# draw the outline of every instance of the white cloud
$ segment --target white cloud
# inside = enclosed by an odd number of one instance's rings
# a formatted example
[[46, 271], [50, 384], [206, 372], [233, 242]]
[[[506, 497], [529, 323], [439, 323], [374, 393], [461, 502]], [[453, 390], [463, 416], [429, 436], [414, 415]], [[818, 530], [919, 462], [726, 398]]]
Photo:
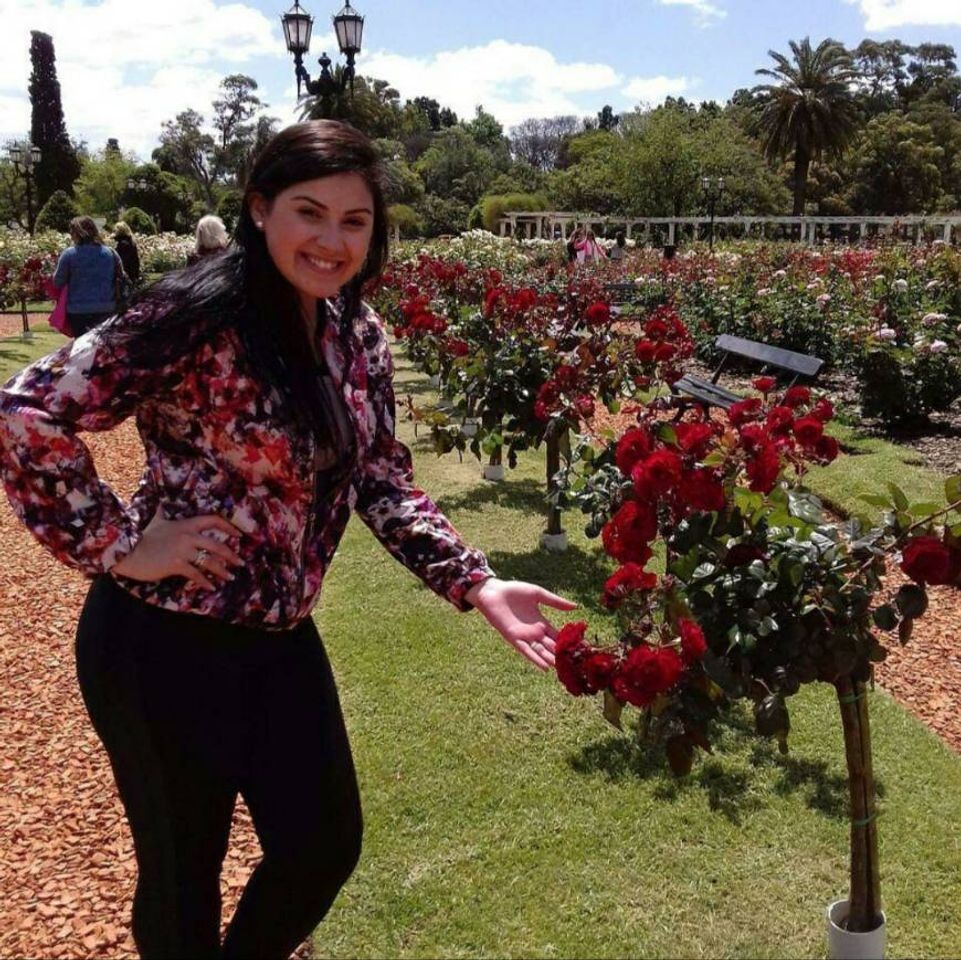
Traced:
[[683, 6], [692, 8], [696, 15], [696, 22], [704, 27], [714, 21], [722, 19], [727, 16], [727, 11], [708, 0], [656, 0], [663, 6]]
[[[660, 101], [667, 95], [685, 92], [695, 82], [685, 77], [623, 77], [610, 65], [598, 62], [561, 62], [548, 49], [496, 39], [482, 46], [438, 52], [426, 57], [407, 57], [385, 51], [375, 51], [364, 56], [362, 70], [365, 75], [388, 78], [404, 99], [421, 95], [433, 97], [465, 119], [471, 119], [477, 105], [481, 105], [508, 128], [527, 118], [569, 114], [594, 114], [603, 100], [608, 99], [617, 111], [620, 96], [633, 100]], [[579, 95], [589, 95], [589, 107], [579, 102]]]
[[659, 75], [651, 77], [633, 77], [622, 92], [625, 96], [643, 104], [657, 104], [668, 96], [678, 96], [690, 92], [699, 82], [699, 78], [691, 78], [684, 76], [672, 76]]
[[865, 20], [865, 28], [869, 30], [882, 30], [905, 25], [961, 25], [961, 2], [957, 0], [846, 0], [847, 3], [857, 4]]
[[132, 149], [145, 158], [156, 144], [161, 122], [190, 107], [208, 115], [220, 81], [227, 72], [243, 72], [243, 63], [262, 55], [276, 56], [284, 48], [279, 25], [251, 6], [215, 0], [104, 0], [92, 3], [81, 0], [0, 0], [0, 20], [4, 25], [4, 55], [0, 60], [0, 140], [23, 135], [30, 129], [30, 106], [28, 97], [30, 29], [48, 32], [53, 38], [67, 130], [72, 137], [86, 139], [92, 148], [102, 147], [108, 137], [117, 137], [124, 149]]

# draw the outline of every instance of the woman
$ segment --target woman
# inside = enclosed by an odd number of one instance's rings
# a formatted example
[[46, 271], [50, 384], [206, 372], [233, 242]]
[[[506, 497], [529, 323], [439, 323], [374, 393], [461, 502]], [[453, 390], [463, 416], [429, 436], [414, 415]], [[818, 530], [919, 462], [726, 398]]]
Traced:
[[626, 254], [626, 234], [622, 231], [618, 231], [615, 235], [615, 243], [611, 248], [607, 256], [612, 260], [621, 260], [625, 258]]
[[566, 245], [569, 263], [574, 262], [577, 258], [577, 250], [578, 244], [582, 242], [583, 236], [582, 229], [578, 226], [573, 232]]
[[68, 285], [66, 312], [71, 333], [76, 337], [81, 335], [116, 312], [118, 305], [118, 291], [122, 289], [125, 280], [123, 266], [117, 253], [105, 245], [95, 222], [88, 216], [79, 216], [70, 222], [69, 231], [73, 244], [60, 255], [53, 278], [53, 284], [58, 290]]
[[[310, 615], [352, 507], [396, 558], [460, 610], [475, 608], [526, 658], [545, 671], [554, 663], [554, 631], [537, 604], [572, 610], [574, 605], [534, 585], [497, 579], [482, 553], [468, 546], [412, 478], [410, 451], [395, 438], [391, 359], [382, 322], [360, 299], [361, 285], [381, 272], [388, 252], [382, 166], [370, 141], [346, 123], [315, 121], [286, 128], [264, 147], [251, 172], [233, 250], [169, 277], [142, 293], [126, 313], [23, 371], [0, 392], [0, 464], [11, 503], [38, 539], [60, 559], [93, 577], [77, 633], [78, 674], [85, 703], [110, 759], [135, 841], [139, 873], [132, 930], [143, 957], [287, 957], [322, 919], [359, 858], [362, 826], [357, 782], [330, 666]], [[126, 505], [98, 480], [76, 431], [108, 429], [133, 413], [145, 443], [147, 466], [139, 490]], [[265, 856], [250, 878], [221, 949], [219, 876], [237, 793], [249, 807]]]
[[227, 247], [229, 240], [225, 225], [219, 217], [212, 215], [208, 215], [201, 218], [197, 223], [195, 237], [195, 249], [187, 256], [187, 265], [190, 266], [209, 256], [221, 253]]
[[116, 221], [113, 234], [116, 250], [120, 258], [125, 273], [131, 284], [135, 287], [140, 285], [141, 277], [141, 269], [139, 253], [130, 228], [124, 221]]
[[577, 263], [592, 262], [596, 262], [605, 258], [604, 250], [597, 241], [594, 232], [589, 229], [582, 239], [575, 244], [575, 248], [577, 252]]

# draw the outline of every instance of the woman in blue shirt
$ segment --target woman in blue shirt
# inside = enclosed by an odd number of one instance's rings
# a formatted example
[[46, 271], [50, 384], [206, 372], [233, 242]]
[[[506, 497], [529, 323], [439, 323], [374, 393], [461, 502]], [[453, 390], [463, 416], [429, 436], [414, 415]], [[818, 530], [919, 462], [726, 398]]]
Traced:
[[117, 290], [125, 278], [122, 264], [116, 252], [105, 245], [95, 222], [87, 215], [71, 220], [69, 231], [74, 244], [61, 254], [52, 281], [58, 289], [68, 284], [67, 314], [70, 328], [74, 336], [79, 336], [117, 312]]

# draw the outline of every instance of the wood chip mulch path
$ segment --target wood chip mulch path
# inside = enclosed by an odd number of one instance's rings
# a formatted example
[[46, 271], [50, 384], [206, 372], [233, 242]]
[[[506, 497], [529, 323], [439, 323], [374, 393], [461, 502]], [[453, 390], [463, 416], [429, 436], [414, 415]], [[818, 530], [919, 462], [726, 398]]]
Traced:
[[[74, 652], [75, 627], [90, 581], [52, 559], [16, 519], [5, 496], [0, 496], [0, 615], [0, 837], [0, 958], [136, 958], [137, 952], [128, 928], [136, 874], [132, 842], [106, 755], [87, 716], [76, 680]], [[102, 475], [124, 497], [134, 492], [143, 460], [141, 443], [131, 420], [109, 434], [85, 435]], [[246, 809], [239, 799], [222, 880], [225, 922], [231, 917], [247, 878], [260, 858], [260, 849]], [[308, 956], [306, 944], [297, 955]]]

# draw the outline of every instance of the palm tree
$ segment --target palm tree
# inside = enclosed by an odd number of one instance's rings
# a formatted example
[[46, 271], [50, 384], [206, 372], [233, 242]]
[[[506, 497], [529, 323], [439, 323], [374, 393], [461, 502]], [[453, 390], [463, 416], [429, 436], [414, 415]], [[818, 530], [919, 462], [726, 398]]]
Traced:
[[776, 66], [772, 69], [758, 69], [755, 73], [773, 78], [776, 82], [755, 87], [753, 91], [758, 108], [757, 127], [761, 135], [765, 154], [769, 161], [794, 157], [794, 197], [793, 216], [803, 215], [809, 166], [824, 155], [838, 157], [855, 133], [858, 111], [851, 89], [857, 75], [850, 55], [838, 41], [825, 39], [813, 50], [808, 36], [801, 43], [790, 41], [794, 62], [776, 51], [768, 51]]

